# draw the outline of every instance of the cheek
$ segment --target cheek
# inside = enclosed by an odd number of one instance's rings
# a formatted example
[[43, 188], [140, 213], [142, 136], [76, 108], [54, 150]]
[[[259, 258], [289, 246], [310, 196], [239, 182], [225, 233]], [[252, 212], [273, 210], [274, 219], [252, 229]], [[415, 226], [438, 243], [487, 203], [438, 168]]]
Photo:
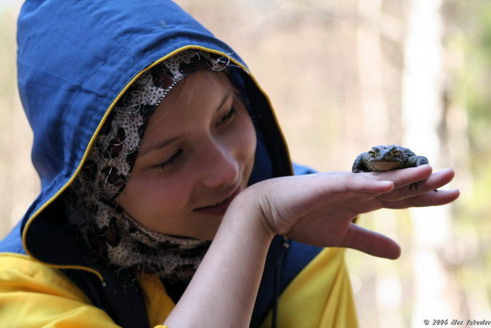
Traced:
[[185, 210], [185, 206], [188, 198], [185, 181], [181, 181], [181, 183], [170, 181], [166, 179], [165, 183], [156, 177], [140, 178], [129, 181], [126, 187], [117, 199], [121, 207], [134, 219], [140, 223], [151, 228], [158, 222], [161, 222], [164, 215], [168, 217], [177, 216]]
[[244, 159], [245, 160], [254, 162], [254, 158], [256, 147], [257, 140], [256, 135], [255, 129], [253, 125], [252, 121], [248, 115], [243, 115], [246, 116], [242, 119], [238, 133], [239, 136], [238, 141], [238, 146]]

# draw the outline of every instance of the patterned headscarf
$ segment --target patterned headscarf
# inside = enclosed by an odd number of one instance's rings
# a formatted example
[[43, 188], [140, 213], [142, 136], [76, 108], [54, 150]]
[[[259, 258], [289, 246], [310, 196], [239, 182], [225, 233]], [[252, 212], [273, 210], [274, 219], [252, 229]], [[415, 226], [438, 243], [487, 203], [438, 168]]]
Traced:
[[191, 278], [209, 246], [211, 242], [191, 238], [167, 235], [146, 228], [133, 219], [116, 203], [115, 199], [125, 186], [136, 159], [146, 126], [152, 114], [171, 89], [188, 75], [199, 70], [225, 71], [230, 61], [226, 58], [198, 50], [186, 50], [157, 65], [141, 75], [133, 85], [128, 89], [110, 114], [98, 136], [81, 171], [66, 193], [64, 199], [69, 222], [80, 232], [86, 246], [112, 265], [140, 272], [155, 273], [170, 282], [186, 281]]

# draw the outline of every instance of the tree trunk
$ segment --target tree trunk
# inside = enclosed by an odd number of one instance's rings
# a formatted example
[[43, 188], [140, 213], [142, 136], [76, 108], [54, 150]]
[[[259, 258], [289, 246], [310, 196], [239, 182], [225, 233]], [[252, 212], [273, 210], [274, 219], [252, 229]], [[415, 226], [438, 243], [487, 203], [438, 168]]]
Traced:
[[[443, 152], [445, 140], [438, 132], [442, 122], [444, 105], [442, 101], [443, 85], [443, 50], [442, 39], [443, 21], [440, 16], [442, 0], [410, 0], [405, 48], [405, 70], [403, 74], [403, 109], [404, 143], [418, 154], [427, 156], [434, 168], [438, 168], [448, 160]], [[455, 298], [451, 288], [453, 279], [442, 260], [443, 250], [450, 246], [452, 224], [450, 216], [450, 206], [411, 210], [414, 224], [413, 250], [414, 302], [412, 322], [413, 327], [421, 327], [427, 319], [432, 325], [432, 319], [450, 319], [458, 315], [452, 302]]]

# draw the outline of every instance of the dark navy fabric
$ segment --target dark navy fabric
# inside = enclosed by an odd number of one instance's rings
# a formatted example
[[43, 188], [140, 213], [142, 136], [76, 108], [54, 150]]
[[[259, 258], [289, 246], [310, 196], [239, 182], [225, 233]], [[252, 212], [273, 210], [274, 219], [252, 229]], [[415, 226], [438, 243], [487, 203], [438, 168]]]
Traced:
[[193, 45], [212, 49], [229, 55], [237, 61], [242, 61], [232, 49], [220, 41], [171, 1], [159, 0], [134, 1], [130, 0], [90, 0], [80, 1], [48, 0], [40, 1], [28, 0], [23, 4], [18, 23], [18, 81], [22, 103], [34, 133], [34, 144], [32, 154], [33, 163], [41, 179], [42, 193], [26, 214], [28, 218], [61, 189], [73, 175], [99, 123], [114, 100], [114, 96], [120, 93], [138, 73], [156, 61], [180, 48]]
[[[76, 233], [68, 227], [60, 197], [82, 164], [90, 144], [118, 96], [149, 66], [176, 52], [190, 47], [218, 53], [231, 59], [230, 77], [244, 99], [254, 123], [258, 138], [255, 164], [250, 183], [254, 183], [268, 178], [293, 174], [287, 149], [266, 95], [258, 88], [240, 57], [227, 45], [214, 37], [211, 33], [170, 0], [91, 0], [77, 1], [55, 0], [26, 0], [20, 12], [17, 37], [18, 47], [17, 63], [19, 92], [24, 109], [34, 134], [32, 160], [41, 180], [41, 192], [15, 228], [0, 244], [0, 252], [28, 253], [46, 263], [66, 267], [62, 271], [82, 289], [95, 305], [103, 309], [119, 324], [125, 327], [140, 327], [149, 326], [139, 287], [133, 275], [123, 270], [116, 271], [82, 252]], [[277, 238], [270, 248], [260, 292], [260, 301], [255, 309], [253, 320], [256, 326], [275, 303], [274, 297], [267, 296], [272, 287], [277, 295], [314, 255], [310, 248], [306, 251], [294, 245], [286, 250], [282, 241]], [[98, 272], [104, 281], [89, 271], [69, 268], [69, 266], [87, 267]], [[298, 172], [311, 173], [309, 169], [294, 167]], [[25, 237], [24, 244], [28, 250], [23, 249], [22, 231]]]
[[272, 327], [277, 327], [273, 324], [279, 311], [277, 308], [277, 299], [280, 294], [308, 263], [319, 254], [322, 249], [318, 247], [307, 245], [293, 241], [289, 241], [280, 236], [276, 236], [271, 245], [268, 255], [262, 281], [259, 289], [251, 323], [251, 327], [257, 327], [261, 325], [269, 311], [273, 309]]
[[85, 271], [61, 269], [84, 293], [91, 301], [93, 305], [105, 311], [112, 319], [116, 323], [124, 327], [133, 328], [150, 327], [146, 309], [142, 295], [142, 292], [135, 276], [125, 270], [118, 270], [117, 274], [113, 271], [104, 272], [109, 269], [98, 268], [106, 279], [102, 282], [93, 274]]
[[[115, 271], [94, 260], [81, 262], [81, 264], [90, 265], [102, 274], [105, 281], [101, 281], [95, 274], [82, 270], [62, 269], [65, 275], [73, 281], [85, 294], [91, 301], [93, 305], [105, 311], [117, 324], [130, 328], [149, 327], [147, 314], [139, 285], [136, 280], [135, 276], [125, 270], [118, 270], [117, 275]], [[265, 267], [251, 321], [250, 327], [260, 327], [270, 309], [277, 313], [277, 298], [281, 293], [295, 277], [322, 249], [318, 247], [311, 246], [292, 241], [288, 241], [280, 236], [275, 236], [268, 253]], [[6, 238], [0, 242], [0, 252], [8, 252], [26, 254], [22, 248], [19, 231], [20, 223]], [[81, 255], [79, 259], [85, 259]], [[271, 327], [275, 327], [272, 322]]]
[[[138, 73], [156, 61], [184, 47], [199, 47], [218, 52], [231, 57], [237, 64], [245, 66], [234, 51], [216, 38], [173, 2], [161, 0], [134, 1], [130, 0], [82, 1], [47, 0], [41, 1], [27, 0], [21, 10], [18, 33], [18, 75], [20, 93], [23, 105], [34, 133], [33, 162], [42, 182], [42, 192], [23, 217], [23, 228], [30, 217], [36, 216], [26, 235], [26, 245], [32, 254], [46, 262], [73, 266], [75, 258], [71, 256], [53, 259], [52, 249], [64, 243], [62, 235], [46, 240], [45, 236], [53, 228], [47, 228], [45, 221], [58, 220], [56, 205], [46, 207], [46, 203], [56, 203], [56, 197], [74, 175], [98, 126], [117, 95], [127, 86]], [[246, 100], [260, 137], [256, 167], [253, 176], [254, 182], [269, 177], [291, 174], [287, 150], [266, 98], [245, 71], [233, 64], [232, 75], [234, 83]], [[36, 213], [42, 206], [46, 208], [40, 213]]]

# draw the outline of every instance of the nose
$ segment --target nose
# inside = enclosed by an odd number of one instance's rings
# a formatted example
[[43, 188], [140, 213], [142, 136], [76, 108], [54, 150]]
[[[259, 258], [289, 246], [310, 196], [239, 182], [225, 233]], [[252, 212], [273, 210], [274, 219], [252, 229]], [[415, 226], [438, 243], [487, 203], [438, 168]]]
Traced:
[[227, 145], [213, 140], [203, 151], [203, 162], [199, 164], [203, 172], [203, 177], [202, 182], [205, 187], [212, 188], [226, 186], [230, 186], [236, 183], [239, 179], [239, 173], [240, 169], [239, 165], [239, 161], [235, 158], [234, 153]]

